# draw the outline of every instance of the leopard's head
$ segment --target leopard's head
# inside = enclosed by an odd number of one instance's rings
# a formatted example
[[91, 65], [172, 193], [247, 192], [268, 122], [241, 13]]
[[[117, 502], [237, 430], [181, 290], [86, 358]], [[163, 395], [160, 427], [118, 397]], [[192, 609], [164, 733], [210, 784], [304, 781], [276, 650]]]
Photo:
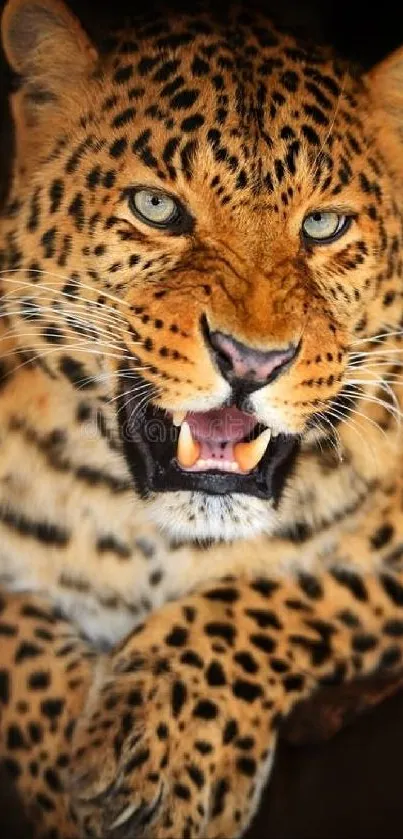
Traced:
[[207, 14], [134, 23], [133, 31], [117, 34], [105, 51], [98, 51], [60, 0], [10, 0], [3, 16], [3, 41], [8, 60], [21, 79], [13, 99], [16, 145], [13, 184], [1, 227], [6, 306], [19, 344], [40, 354], [44, 371], [70, 387], [83, 387], [113, 402], [125, 452], [137, 487], [158, 524], [178, 537], [229, 538], [271, 530], [300, 447], [340, 434], [347, 414], [365, 391], [370, 406], [375, 380], [354, 370], [373, 335], [400, 330], [402, 310], [403, 53], [397, 53], [367, 75], [360, 75], [325, 51], [314, 52], [279, 33], [262, 16], [236, 11], [225, 22]]

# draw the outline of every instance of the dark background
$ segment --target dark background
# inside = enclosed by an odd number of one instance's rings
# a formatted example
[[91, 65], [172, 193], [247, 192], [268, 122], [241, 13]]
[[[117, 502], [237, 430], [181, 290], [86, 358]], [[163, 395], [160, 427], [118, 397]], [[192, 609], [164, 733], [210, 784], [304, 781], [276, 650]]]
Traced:
[[[269, 790], [247, 839], [403, 839], [403, 693], [399, 692], [376, 708], [362, 716], [327, 742], [316, 745], [294, 746], [282, 738]], [[267, 0], [266, 6], [271, 4], [280, 23], [318, 40], [332, 44], [342, 55], [367, 68], [403, 43], [403, 6], [399, 0], [366, 0]], [[130, 19], [132, 14], [142, 10], [137, 1], [114, 0], [108, 3], [97, 0], [72, 0], [70, 6], [79, 16], [90, 34], [97, 42], [109, 27]], [[31, 831], [9, 781], [0, 768], [0, 839], [31, 839]], [[7, 99], [12, 79], [0, 54], [0, 199], [5, 195], [12, 145], [12, 133], [8, 116]], [[0, 11], [4, 5], [4, 0], [0, 0]]]

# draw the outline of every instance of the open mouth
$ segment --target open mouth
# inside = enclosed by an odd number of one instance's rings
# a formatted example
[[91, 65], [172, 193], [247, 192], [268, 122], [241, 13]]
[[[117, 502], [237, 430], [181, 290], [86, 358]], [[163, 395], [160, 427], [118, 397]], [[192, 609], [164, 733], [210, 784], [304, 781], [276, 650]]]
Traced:
[[[137, 487], [142, 493], [187, 490], [217, 495], [240, 493], [277, 501], [295, 460], [298, 448], [298, 438], [293, 435], [272, 435], [271, 430], [260, 424], [252, 414], [244, 412], [233, 405], [205, 412], [167, 413], [150, 404], [143, 405], [132, 396], [136, 389], [131, 377], [123, 386], [119, 415], [124, 450]], [[145, 381], [139, 377], [139, 384]]]

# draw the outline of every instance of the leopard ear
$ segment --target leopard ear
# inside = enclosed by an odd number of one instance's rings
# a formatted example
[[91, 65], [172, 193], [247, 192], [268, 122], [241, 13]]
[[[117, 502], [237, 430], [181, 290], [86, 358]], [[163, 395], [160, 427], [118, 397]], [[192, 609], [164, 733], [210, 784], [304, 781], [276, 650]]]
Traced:
[[56, 100], [66, 87], [71, 89], [80, 77], [89, 75], [97, 59], [97, 53], [78, 21], [60, 0], [9, 0], [4, 9], [1, 26], [2, 41], [6, 56], [13, 70], [21, 77], [23, 94], [26, 106], [33, 112], [46, 108], [51, 102]]
[[372, 69], [367, 75], [366, 79], [371, 93], [374, 106], [376, 110], [381, 112], [388, 117], [389, 126], [397, 130], [400, 139], [403, 143], [403, 47], [393, 52]]

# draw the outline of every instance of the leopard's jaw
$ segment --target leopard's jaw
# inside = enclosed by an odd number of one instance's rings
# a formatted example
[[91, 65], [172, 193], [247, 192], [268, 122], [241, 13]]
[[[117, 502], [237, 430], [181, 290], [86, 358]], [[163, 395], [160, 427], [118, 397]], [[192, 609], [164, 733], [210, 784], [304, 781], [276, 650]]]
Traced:
[[201, 493], [172, 492], [150, 499], [148, 514], [160, 530], [177, 542], [230, 541], [241, 539], [251, 539], [262, 532], [270, 536], [274, 531], [278, 517], [271, 503], [239, 494], [231, 496], [213, 496]]

